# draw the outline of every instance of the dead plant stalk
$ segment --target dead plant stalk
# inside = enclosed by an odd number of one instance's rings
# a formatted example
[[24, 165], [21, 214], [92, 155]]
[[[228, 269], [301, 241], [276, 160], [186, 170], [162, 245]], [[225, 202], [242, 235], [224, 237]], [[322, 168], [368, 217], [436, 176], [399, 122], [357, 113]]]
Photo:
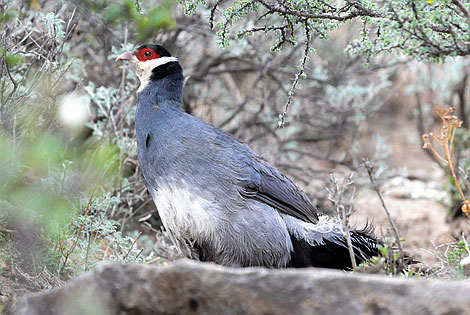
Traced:
[[[453, 143], [456, 132], [459, 127], [461, 127], [463, 122], [456, 116], [450, 114], [455, 111], [454, 107], [446, 109], [442, 109], [438, 106], [436, 106], [433, 111], [442, 119], [442, 126], [438, 135], [436, 135], [431, 132], [423, 135], [422, 138], [424, 143], [423, 146], [424, 149], [430, 149], [435, 156], [442, 162], [448, 165], [456, 187], [460, 195], [463, 202], [462, 210], [465, 215], [470, 218], [470, 201], [466, 199], [465, 195], [464, 195], [460, 185], [455, 171], [456, 165], [456, 161], [454, 153]], [[444, 156], [439, 153], [434, 146], [432, 142], [437, 142], [442, 149]]]
[[[333, 204], [335, 207], [336, 212], [339, 219], [342, 224], [342, 228], [341, 231], [346, 240], [351, 262], [352, 270], [357, 270], [357, 265], [351, 239], [349, 224], [350, 217], [355, 210], [353, 206], [353, 201], [355, 197], [355, 189], [350, 187], [353, 183], [352, 179], [355, 173], [350, 173], [349, 176], [345, 177], [341, 183], [335, 178], [333, 174], [330, 174], [331, 187], [326, 189], [329, 193], [328, 198]], [[348, 205], [345, 205], [343, 200], [345, 192], [348, 189], [352, 191], [350, 200]]]

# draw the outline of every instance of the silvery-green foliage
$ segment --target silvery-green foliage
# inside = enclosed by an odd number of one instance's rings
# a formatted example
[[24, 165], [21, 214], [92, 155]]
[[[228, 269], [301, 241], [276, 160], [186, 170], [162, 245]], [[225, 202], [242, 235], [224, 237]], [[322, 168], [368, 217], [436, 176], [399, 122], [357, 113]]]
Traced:
[[[233, 38], [250, 36], [257, 32], [271, 32], [277, 35], [272, 49], [276, 50], [287, 44], [296, 45], [298, 41], [304, 42], [306, 33], [310, 30], [314, 37], [327, 39], [332, 31], [345, 24], [349, 26], [352, 21], [361, 23], [361, 31], [349, 45], [348, 51], [368, 58], [384, 51], [396, 51], [419, 59], [424, 58], [439, 61], [446, 56], [469, 55], [470, 49], [467, 44], [470, 39], [469, 17], [470, 3], [463, 1], [450, 1], [446, 0], [420, 1], [399, 0], [383, 1], [363, 0], [359, 1], [347, 0], [343, 1], [331, 0], [320, 1], [308, 0], [303, 1], [291, 0], [243, 0], [228, 2], [219, 0], [207, 4], [211, 11], [210, 18], [211, 23], [217, 26], [221, 45], [227, 46]], [[206, 5], [206, 0], [180, 0], [184, 5], [188, 13], [193, 14], [197, 8]], [[252, 20], [253, 15], [257, 18], [255, 25], [247, 27], [245, 21]]]
[[50, 12], [48, 13], [43, 15], [41, 19], [43, 23], [47, 30], [47, 35], [51, 38], [57, 38], [55, 39], [59, 41], [63, 39], [66, 33], [65, 34], [65, 29], [64, 27], [65, 21], [57, 16], [54, 12]]
[[[132, 127], [135, 111], [133, 104], [137, 81], [133, 72], [125, 70], [127, 83], [118, 88], [119, 81], [109, 80], [113, 73], [113, 68], [103, 62], [100, 55], [103, 51], [99, 41], [101, 34], [94, 33], [94, 25], [89, 23], [71, 2], [41, 1], [46, 8], [55, 7], [52, 12], [31, 9], [15, 1], [1, 3], [1, 20], [10, 12], [15, 16], [8, 23], [0, 24], [0, 69], [2, 77], [0, 88], [0, 141], [12, 156], [7, 179], [3, 178], [0, 203], [8, 203], [15, 211], [6, 211], [3, 205], [0, 210], [2, 219], [7, 212], [9, 220], [13, 221], [29, 213], [27, 223], [33, 224], [27, 230], [34, 230], [36, 222], [41, 225], [39, 236], [42, 242], [37, 250], [42, 256], [44, 247], [55, 254], [33, 261], [34, 269], [42, 271], [46, 260], [47, 272], [55, 274], [57, 280], [70, 274], [59, 273], [63, 271], [72, 271], [72, 275], [91, 267], [104, 259], [123, 260], [130, 262], [139, 260], [138, 247], [129, 237], [125, 236], [123, 217], [130, 217], [134, 205], [142, 201], [142, 184], [133, 177], [137, 175], [129, 171], [136, 159], [136, 150]], [[81, 138], [87, 133], [69, 133], [56, 114], [58, 105], [66, 95], [82, 95], [90, 99], [92, 114], [88, 125], [95, 133], [86, 139]], [[10, 253], [12, 259], [31, 255], [19, 251]], [[130, 49], [130, 44], [108, 53], [112, 55]], [[105, 83], [99, 79], [108, 80], [106, 87], [100, 86]], [[109, 249], [105, 255], [106, 245]]]
[[[106, 139], [116, 144], [121, 150], [126, 157], [136, 158], [137, 155], [135, 138], [127, 136], [133, 133], [132, 127], [135, 117], [136, 106], [133, 106], [135, 100], [134, 95], [138, 82], [136, 75], [129, 69], [127, 65], [123, 65], [122, 68], [126, 70], [125, 84], [120, 88], [101, 86], [97, 88], [92, 80], [83, 88], [87, 94], [96, 113], [97, 119], [92, 122], [88, 122], [87, 125], [98, 139]], [[119, 49], [113, 47], [110, 59], [115, 59], [121, 52], [132, 49], [133, 45], [127, 45]], [[126, 96], [126, 100], [121, 99], [124, 94]]]
[[93, 201], [91, 204], [87, 204], [88, 201], [82, 199], [82, 203], [92, 209], [87, 215], [79, 215], [73, 218], [72, 223], [76, 230], [80, 231], [80, 235], [76, 235], [77, 239], [76, 249], [73, 253], [81, 258], [75, 259], [74, 263], [63, 267], [67, 270], [70, 270], [76, 274], [84, 270], [89, 270], [104, 260], [127, 262], [142, 262], [144, 257], [139, 255], [140, 249], [129, 236], [124, 236], [120, 229], [121, 225], [118, 221], [111, 219], [112, 213], [116, 208], [121, 207], [121, 200], [109, 192], [103, 191]]
[[5, 58], [5, 62], [1, 69], [3, 78], [0, 93], [1, 104], [0, 109], [0, 121], [6, 129], [11, 131], [14, 125], [19, 126], [17, 135], [21, 136], [36, 132], [38, 126], [45, 127], [56, 125], [54, 117], [47, 114], [55, 110], [56, 102], [72, 85], [73, 80], [63, 81], [64, 77], [77, 80], [82, 72], [82, 68], [78, 59], [69, 57], [70, 48], [65, 39], [66, 34], [71, 31], [71, 26], [64, 21], [68, 16], [61, 17], [57, 14], [52, 12], [48, 13], [32, 11], [25, 11], [20, 19], [14, 19], [2, 26], [2, 36], [3, 40], [0, 46], [0, 50]]

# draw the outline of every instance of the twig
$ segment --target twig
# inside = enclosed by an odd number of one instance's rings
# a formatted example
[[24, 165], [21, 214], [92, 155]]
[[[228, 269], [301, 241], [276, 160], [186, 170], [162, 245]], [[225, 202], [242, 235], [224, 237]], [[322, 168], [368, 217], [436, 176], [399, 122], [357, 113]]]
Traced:
[[330, 174], [331, 189], [327, 188], [329, 194], [328, 198], [334, 205], [337, 213], [342, 223], [342, 227], [341, 231], [346, 240], [347, 245], [352, 267], [353, 271], [357, 269], [357, 265], [350, 235], [349, 222], [350, 217], [354, 211], [352, 204], [352, 200], [354, 199], [355, 195], [355, 190], [353, 189], [350, 202], [347, 211], [343, 201], [345, 191], [349, 186], [353, 184], [352, 178], [355, 174], [350, 172], [349, 176], [343, 179], [342, 183], [338, 183], [336, 179], [333, 174]]
[[[68, 259], [70, 255], [74, 250], [77, 244], [80, 237], [80, 235], [84, 225], [85, 224], [81, 223], [77, 232], [77, 234], [73, 244], [72, 245], [69, 251], [68, 250], [63, 263], [63, 267], [65, 267], [67, 263]], [[91, 204], [93, 196], [93, 194], [92, 193], [88, 202], [87, 207], [83, 215], [83, 216], [87, 216], [91, 208]]]
[[84, 265], [84, 271], [87, 271], [88, 270], [87, 265], [88, 265], [88, 261], [89, 253], [91, 245], [91, 239], [92, 235], [93, 234], [89, 233], [88, 238], [88, 242], [86, 250], [86, 253]]
[[299, 72], [295, 76], [294, 80], [288, 93], [288, 97], [284, 107], [284, 111], [280, 114], [279, 118], [278, 127], [284, 127], [285, 123], [285, 119], [289, 107], [292, 102], [295, 89], [300, 79], [305, 73], [305, 65], [309, 58], [310, 44], [311, 37], [309, 31], [309, 27], [307, 22], [305, 22], [305, 36], [306, 34], [305, 46], [302, 60], [299, 66]]
[[[139, 232], [138, 236], [136, 237], [131, 246], [128, 250], [126, 254], [123, 258], [123, 261], [125, 261], [133, 247], [134, 247], [135, 244], [142, 234], [142, 232]], [[140, 256], [141, 251], [139, 254]]]
[[141, 15], [145, 14], [144, 13], [143, 8], [142, 10], [141, 0], [135, 0], [135, 7], [137, 12]]
[[218, 6], [224, 1], [222, 0], [218, 0], [213, 6], [211, 9], [209, 21], [210, 25], [210, 28], [213, 29], [214, 27], [215, 11], [216, 11]]
[[272, 3], [265, 0], [256, 0], [268, 9], [268, 10], [279, 13], [279, 14], [296, 16], [300, 18], [317, 19], [328, 19], [340, 21], [347, 21], [352, 19], [356, 17], [366, 16], [375, 17], [386, 17], [385, 13], [375, 10], [369, 9], [363, 10], [361, 5], [361, 10], [356, 10], [342, 14], [338, 14], [327, 12], [322, 12], [318, 13], [314, 12], [297, 10], [285, 7], [277, 6]]
[[464, 16], [468, 18], [469, 17], [469, 13], [464, 4], [462, 3], [458, 0], [452, 0], [452, 4], [453, 2], [460, 10], [463, 14]]
[[381, 204], [386, 213], [395, 235], [399, 250], [399, 267], [402, 268], [404, 267], [404, 263], [403, 256], [404, 256], [401, 242], [397, 227], [394, 222], [386, 205], [377, 183], [374, 176], [374, 172], [375, 168], [369, 160], [367, 158], [363, 159], [364, 164], [363, 164], [368, 174], [370, 180], [373, 185], [374, 189], [378, 196], [381, 202]]

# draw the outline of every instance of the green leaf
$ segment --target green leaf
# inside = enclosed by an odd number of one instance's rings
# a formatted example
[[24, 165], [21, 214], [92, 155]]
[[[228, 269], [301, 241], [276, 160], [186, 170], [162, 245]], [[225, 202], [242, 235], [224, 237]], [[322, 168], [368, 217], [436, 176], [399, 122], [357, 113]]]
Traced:
[[6, 61], [9, 67], [14, 67], [24, 63], [25, 60], [23, 56], [21, 55], [15, 54], [17, 55], [9, 54], [6, 57]]

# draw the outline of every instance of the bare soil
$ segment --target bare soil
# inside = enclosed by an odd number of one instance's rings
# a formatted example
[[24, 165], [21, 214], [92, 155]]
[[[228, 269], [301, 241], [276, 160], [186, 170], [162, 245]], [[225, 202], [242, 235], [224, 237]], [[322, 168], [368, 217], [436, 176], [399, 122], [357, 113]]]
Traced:
[[[398, 229], [404, 250], [424, 263], [431, 264], [435, 262], [434, 256], [427, 251], [434, 251], [434, 245], [455, 241], [450, 232], [450, 227], [446, 220], [446, 211], [445, 207], [439, 204], [435, 200], [425, 199], [403, 199], [392, 197], [384, 197], [385, 203]], [[353, 218], [359, 227], [372, 219], [375, 226], [376, 235], [383, 236], [388, 235], [387, 231], [390, 227], [389, 221], [376, 193], [371, 191], [361, 191], [358, 195], [356, 204], [360, 207]]]
[[[449, 206], [448, 195], [444, 188], [447, 179], [443, 171], [428, 155], [422, 148], [422, 143], [413, 121], [401, 110], [383, 120], [377, 119], [375, 123], [369, 125], [364, 135], [364, 151], [367, 152], [367, 137], [377, 133], [387, 136], [392, 149], [391, 153], [386, 162], [390, 169], [400, 169], [404, 175], [400, 177], [395, 177], [380, 183], [380, 190], [387, 206], [403, 240], [403, 246], [406, 251], [415, 257], [428, 264], [433, 264], [436, 258], [428, 251], [433, 251], [436, 245], [455, 241], [454, 237], [461, 235], [462, 231], [470, 226], [467, 220], [460, 220], [459, 223], [451, 222], [446, 213]], [[358, 208], [353, 219], [359, 227], [367, 221], [373, 220], [378, 235], [386, 235], [390, 225], [377, 194], [370, 189], [359, 189], [355, 203]]]

